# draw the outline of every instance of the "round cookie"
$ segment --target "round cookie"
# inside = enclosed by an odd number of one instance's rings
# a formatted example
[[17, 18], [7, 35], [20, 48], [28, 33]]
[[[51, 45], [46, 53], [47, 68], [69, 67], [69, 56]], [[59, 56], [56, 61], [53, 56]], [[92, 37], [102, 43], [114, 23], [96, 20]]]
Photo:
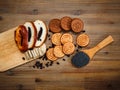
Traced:
[[59, 46], [55, 46], [54, 49], [54, 55], [59, 58], [63, 57], [64, 55], [63, 51], [62, 50], [62, 46], [60, 44]]
[[82, 20], [78, 18], [74, 18], [71, 23], [71, 27], [73, 31], [77, 33], [83, 30], [84, 24]]
[[75, 49], [75, 47], [73, 43], [72, 42], [68, 42], [64, 44], [63, 47], [63, 52], [68, 55], [73, 53]]
[[52, 19], [49, 23], [49, 28], [52, 32], [56, 33], [61, 31], [62, 29], [61, 30], [60, 20], [58, 19]]
[[53, 33], [51, 40], [54, 45], [61, 45], [61, 41], [60, 41], [62, 34], [60, 33], [55, 33], [54, 35]]
[[70, 17], [66, 16], [62, 18], [61, 21], [61, 26], [64, 30], [69, 31], [67, 30], [71, 30], [71, 25], [72, 19]]
[[76, 43], [80, 46], [84, 47], [88, 45], [89, 43], [89, 38], [87, 34], [81, 34], [77, 36], [77, 38]]
[[57, 56], [56, 58], [53, 52], [55, 51], [54, 50], [53, 48], [49, 48], [46, 53], [47, 58], [52, 61], [53, 61], [57, 60]]
[[73, 36], [71, 34], [67, 33], [66, 33], [62, 35], [61, 38], [61, 43], [64, 44], [68, 42], [73, 42]]

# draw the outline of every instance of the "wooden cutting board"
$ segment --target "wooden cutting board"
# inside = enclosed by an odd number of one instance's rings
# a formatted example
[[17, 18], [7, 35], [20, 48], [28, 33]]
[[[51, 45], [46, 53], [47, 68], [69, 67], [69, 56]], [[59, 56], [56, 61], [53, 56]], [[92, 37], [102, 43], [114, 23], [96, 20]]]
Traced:
[[21, 53], [18, 48], [14, 40], [14, 32], [17, 27], [10, 29], [2, 33], [0, 33], [0, 72], [2, 72], [15, 67], [26, 63], [31, 61], [33, 60], [24, 60], [21, 58], [25, 57], [24, 53]]

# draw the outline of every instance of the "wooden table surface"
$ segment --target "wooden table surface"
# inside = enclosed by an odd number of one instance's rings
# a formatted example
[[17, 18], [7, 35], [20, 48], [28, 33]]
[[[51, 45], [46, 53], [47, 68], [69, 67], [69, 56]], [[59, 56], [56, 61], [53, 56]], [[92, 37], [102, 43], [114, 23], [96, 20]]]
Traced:
[[84, 21], [85, 25], [84, 29], [89, 36], [90, 38], [90, 44], [85, 48], [89, 48], [94, 46], [99, 42], [109, 35], [112, 35], [114, 39], [114, 42], [97, 53], [87, 66], [86, 66], [82, 68], [76, 68], [72, 66], [69, 59], [65, 61], [60, 61], [60, 65], [55, 64], [51, 67], [46, 68], [41, 70], [42, 69], [34, 69], [32, 66], [35, 64], [36, 60], [24, 65], [15, 68], [2, 73], [0, 73], [0, 90], [120, 90], [120, 0], [0, 0], [0, 33], [4, 32], [5, 31], [18, 25], [22, 24], [27, 21], [33, 21], [37, 19], [40, 19], [44, 21], [48, 24], [51, 19], [54, 18], [61, 18], [64, 16], [69, 16], [73, 18], [76, 17], [80, 18]]

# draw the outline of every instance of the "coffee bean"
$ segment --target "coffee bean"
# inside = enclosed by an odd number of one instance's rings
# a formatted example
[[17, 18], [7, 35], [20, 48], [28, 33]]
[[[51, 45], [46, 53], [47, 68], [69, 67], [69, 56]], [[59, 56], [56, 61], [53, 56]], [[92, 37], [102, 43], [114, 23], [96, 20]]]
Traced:
[[78, 48], [83, 48], [80, 46], [78, 46]]
[[36, 61], [35, 65], [38, 69], [40, 66], [40, 62], [38, 61]]
[[32, 67], [35, 68], [35, 66]]
[[65, 59], [62, 60], [65, 61]]
[[70, 57], [70, 55], [65, 55], [68, 57]]
[[51, 38], [48, 39], [51, 40]]
[[48, 37], [50, 37], [50, 34], [48, 34]]
[[80, 31], [84, 33], [86, 31], [84, 30]]
[[23, 60], [25, 60], [25, 57], [22, 57]]
[[51, 61], [50, 64], [51, 67], [53, 65], [53, 61]]
[[79, 52], [78, 48], [76, 51]]
[[75, 47], [78, 45], [74, 44]]
[[59, 65], [60, 63], [59, 62], [55, 63]]

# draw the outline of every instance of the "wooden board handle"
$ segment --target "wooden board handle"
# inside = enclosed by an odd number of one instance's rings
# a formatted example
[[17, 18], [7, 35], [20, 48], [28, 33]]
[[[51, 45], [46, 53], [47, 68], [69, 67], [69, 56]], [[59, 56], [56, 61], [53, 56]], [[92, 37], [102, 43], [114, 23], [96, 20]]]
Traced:
[[111, 35], [109, 35], [109, 36], [99, 43], [95, 48], [97, 48], [97, 51], [101, 49], [109, 44], [114, 41]]

